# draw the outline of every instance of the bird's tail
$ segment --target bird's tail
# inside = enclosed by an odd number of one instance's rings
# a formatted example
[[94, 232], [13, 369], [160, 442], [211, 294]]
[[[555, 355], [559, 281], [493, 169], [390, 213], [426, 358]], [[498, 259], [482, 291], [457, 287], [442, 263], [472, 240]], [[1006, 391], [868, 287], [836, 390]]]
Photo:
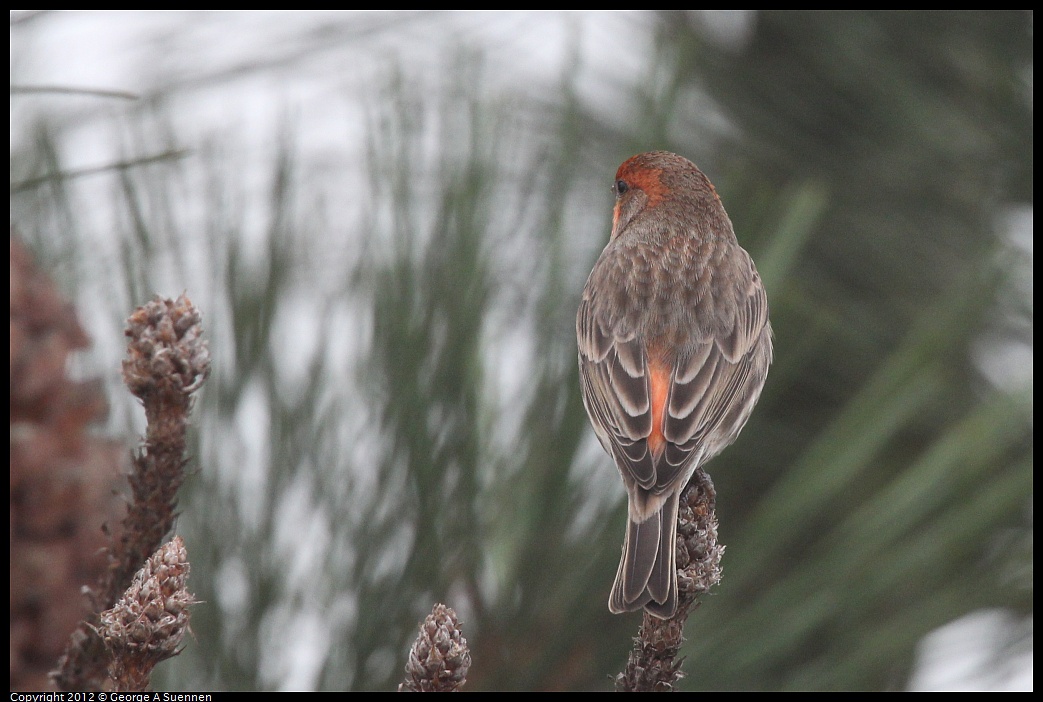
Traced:
[[633, 611], [643, 608], [658, 618], [668, 619], [675, 614], [677, 603], [676, 548], [677, 518], [680, 492], [673, 493], [663, 504], [662, 508], [641, 523], [629, 520], [622, 556], [609, 599], [609, 610], [614, 613]]

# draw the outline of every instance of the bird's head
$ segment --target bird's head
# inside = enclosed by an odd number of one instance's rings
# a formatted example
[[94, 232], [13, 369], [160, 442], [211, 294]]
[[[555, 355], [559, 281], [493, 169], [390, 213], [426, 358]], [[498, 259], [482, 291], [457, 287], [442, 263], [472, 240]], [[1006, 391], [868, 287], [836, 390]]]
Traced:
[[[633, 156], [622, 164], [617, 171], [613, 186], [616, 199], [613, 216], [612, 240], [630, 229], [636, 229], [648, 235], [655, 235], [656, 231], [676, 230], [679, 225], [701, 222], [717, 224], [722, 218], [727, 223], [727, 217], [714, 188], [707, 177], [689, 160], [668, 151], [654, 151]], [[727, 231], [732, 230], [728, 222]]]

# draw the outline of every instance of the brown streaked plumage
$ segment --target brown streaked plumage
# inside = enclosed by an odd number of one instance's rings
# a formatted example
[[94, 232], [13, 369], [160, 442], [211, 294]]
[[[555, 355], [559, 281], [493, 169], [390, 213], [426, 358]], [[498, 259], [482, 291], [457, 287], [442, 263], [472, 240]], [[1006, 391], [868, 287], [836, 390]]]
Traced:
[[677, 605], [676, 538], [679, 496], [695, 470], [735, 440], [759, 398], [772, 358], [772, 336], [764, 287], [750, 256], [739, 246], [730, 221], [710, 181], [693, 163], [675, 154], [661, 151], [636, 155], [619, 166], [615, 182], [616, 200], [611, 237], [587, 280], [576, 319], [583, 401], [599, 440], [616, 463], [628, 493], [629, 521], [621, 560], [608, 603], [612, 613], [644, 609], [661, 618], [673, 617]]

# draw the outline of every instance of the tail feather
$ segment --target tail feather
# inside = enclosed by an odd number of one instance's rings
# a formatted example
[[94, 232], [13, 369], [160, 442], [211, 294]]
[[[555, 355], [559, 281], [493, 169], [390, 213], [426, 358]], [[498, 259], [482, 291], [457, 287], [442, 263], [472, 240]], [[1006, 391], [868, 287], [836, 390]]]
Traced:
[[676, 610], [677, 599], [676, 551], [677, 516], [680, 493], [675, 493], [666, 500], [660, 510], [641, 523], [629, 522], [623, 553], [609, 600], [609, 609], [614, 613], [635, 611], [643, 608], [659, 618], [671, 618]]

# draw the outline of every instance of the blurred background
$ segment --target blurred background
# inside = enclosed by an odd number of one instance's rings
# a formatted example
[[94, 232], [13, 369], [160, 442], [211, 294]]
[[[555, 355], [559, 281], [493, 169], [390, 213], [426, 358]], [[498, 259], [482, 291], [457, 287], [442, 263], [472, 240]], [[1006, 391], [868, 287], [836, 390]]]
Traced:
[[614, 169], [635, 152], [666, 148], [694, 160], [712, 180], [768, 287], [777, 356], [760, 403], [739, 441], [708, 466], [718, 492], [724, 580], [687, 622], [683, 689], [818, 690], [1032, 689], [1032, 367], [1033, 18], [1031, 12], [207, 12], [11, 11], [11, 226], [76, 307], [94, 345], [76, 359], [75, 374], [105, 380], [111, 406], [104, 434], [133, 442], [144, 420], [119, 381], [124, 318], [153, 295], [187, 293], [203, 312], [215, 368], [195, 410], [194, 470], [185, 484], [178, 527], [192, 560], [193, 639], [154, 683], [159, 690], [391, 690], [400, 680], [417, 624], [437, 601], [457, 609], [474, 659], [466, 690], [611, 690], [641, 618], [609, 615], [606, 603], [623, 536], [625, 501], [618, 475], [589, 428], [578, 390], [573, 319], [585, 277], [609, 236]]

